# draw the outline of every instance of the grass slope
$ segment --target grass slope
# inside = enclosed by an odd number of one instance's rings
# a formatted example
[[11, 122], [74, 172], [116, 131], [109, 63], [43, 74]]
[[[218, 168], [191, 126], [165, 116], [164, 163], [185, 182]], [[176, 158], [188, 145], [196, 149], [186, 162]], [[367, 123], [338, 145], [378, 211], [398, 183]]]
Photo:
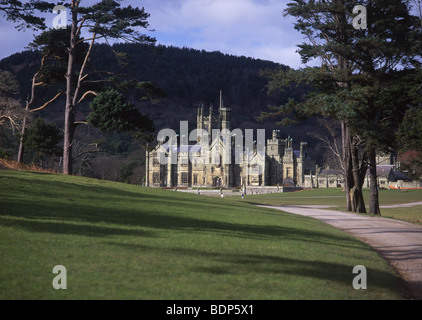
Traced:
[[[34, 173], [19, 171], [0, 171], [0, 299], [395, 299], [400, 298], [400, 280], [392, 268], [371, 248], [342, 232], [312, 219], [257, 207], [251, 204], [227, 198], [207, 197], [83, 178], [43, 173]], [[351, 272], [355, 265], [365, 265], [368, 272], [368, 290], [354, 290], [351, 283], [356, 275]], [[64, 265], [67, 270], [67, 290], [55, 290], [51, 285], [55, 276], [52, 272], [54, 265]]]
[[[280, 206], [283, 205], [330, 205], [334, 209], [345, 211], [345, 195], [341, 188], [327, 188], [325, 189], [316, 189], [276, 194], [266, 194], [256, 195], [252, 197], [248, 197], [244, 200], [252, 204]], [[418, 189], [402, 191], [398, 190], [389, 190], [383, 189], [379, 191], [380, 206], [385, 206], [397, 204], [402, 204], [422, 201], [422, 190]], [[403, 208], [380, 208], [382, 217], [398, 219], [418, 224], [422, 224], [422, 205]], [[367, 209], [369, 205], [369, 190], [364, 188], [363, 193]]]

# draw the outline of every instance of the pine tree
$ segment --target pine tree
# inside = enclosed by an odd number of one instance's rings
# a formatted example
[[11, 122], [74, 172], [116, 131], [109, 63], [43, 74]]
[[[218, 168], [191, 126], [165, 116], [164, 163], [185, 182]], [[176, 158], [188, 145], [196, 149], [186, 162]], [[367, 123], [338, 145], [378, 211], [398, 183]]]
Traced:
[[[65, 117], [64, 139], [63, 162], [63, 173], [68, 174], [72, 174], [72, 144], [75, 131], [78, 124], [75, 120], [75, 115], [78, 105], [89, 95], [96, 95], [97, 93], [92, 90], [85, 90], [83, 85], [89, 77], [103, 73], [107, 75], [107, 71], [101, 72], [98, 70], [87, 71], [87, 64], [94, 44], [97, 40], [101, 39], [107, 42], [111, 40], [118, 40], [126, 42], [147, 43], [154, 43], [154, 39], [140, 32], [143, 29], [147, 29], [148, 25], [147, 19], [150, 15], [142, 9], [129, 6], [121, 8], [120, 1], [108, 0], [102, 0], [90, 6], [83, 7], [80, 0], [70, 0], [71, 20], [70, 30], [71, 30], [68, 54], [68, 62], [66, 74], [66, 94]], [[78, 65], [75, 57], [79, 54], [78, 45], [80, 41], [89, 42], [89, 46], [82, 64]], [[89, 32], [91, 36], [85, 39], [80, 38], [83, 31]]]
[[272, 91], [306, 82], [311, 89], [299, 102], [292, 99], [285, 105], [273, 108], [270, 113], [264, 113], [262, 117], [284, 116], [287, 112], [293, 114], [299, 119], [312, 115], [316, 115], [334, 118], [342, 123], [343, 161], [347, 199], [347, 210], [351, 211], [366, 212], [362, 192], [362, 187], [368, 164], [371, 180], [370, 213], [379, 214], [375, 156], [377, 151], [389, 149], [394, 145], [394, 132], [408, 107], [415, 102], [414, 96], [403, 90], [406, 86], [415, 85], [420, 67], [418, 63], [421, 53], [416, 44], [422, 33], [417, 18], [410, 15], [408, 1], [388, 0], [362, 1], [367, 13], [367, 26], [358, 30], [353, 24], [355, 2], [343, 0], [321, 1], [309, 1], [297, 0], [288, 4], [286, 14], [296, 17], [295, 28], [307, 37], [308, 41], [299, 45], [299, 52], [304, 63], [314, 59], [319, 59], [323, 62], [320, 68], [306, 68], [298, 70], [281, 71], [273, 76], [270, 87]]

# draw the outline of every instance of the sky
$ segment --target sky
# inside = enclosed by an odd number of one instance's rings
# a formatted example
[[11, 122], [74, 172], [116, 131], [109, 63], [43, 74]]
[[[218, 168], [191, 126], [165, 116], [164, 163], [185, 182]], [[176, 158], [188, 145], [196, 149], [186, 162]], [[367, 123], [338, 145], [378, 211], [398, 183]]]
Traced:
[[[169, 46], [184, 47], [208, 51], [219, 51], [226, 54], [249, 57], [277, 62], [296, 68], [303, 67], [299, 55], [296, 51], [299, 44], [304, 40], [302, 35], [293, 28], [294, 18], [282, 16], [288, 0], [122, 0], [122, 6], [130, 5], [144, 8], [150, 15], [149, 20], [150, 28], [155, 30], [150, 34], [157, 39], [157, 43]], [[14, 24], [1, 17], [0, 24], [0, 59], [24, 50], [28, 43], [32, 41], [34, 32], [30, 30], [22, 31], [16, 30]], [[46, 24], [51, 27], [56, 14], [52, 13], [46, 15]], [[85, 0], [81, 3], [89, 4], [92, 0]]]

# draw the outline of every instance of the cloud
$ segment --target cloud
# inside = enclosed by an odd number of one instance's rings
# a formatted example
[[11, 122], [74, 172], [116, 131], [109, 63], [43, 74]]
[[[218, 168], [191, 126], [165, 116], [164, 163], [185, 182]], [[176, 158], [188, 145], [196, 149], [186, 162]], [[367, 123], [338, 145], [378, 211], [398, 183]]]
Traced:
[[152, 28], [156, 30], [155, 35], [159, 43], [169, 45], [182, 46], [211, 51], [219, 51], [230, 54], [248, 56], [283, 63], [297, 68], [300, 64], [300, 57], [296, 52], [296, 44], [301, 42], [301, 36], [293, 27], [293, 20], [282, 15], [285, 6], [285, 2], [274, 0], [259, 1], [255, 0], [197, 0], [171, 1], [171, 5], [168, 1], [145, 0], [144, 4], [145, 10], [151, 14], [149, 21]]
[[[302, 37], [293, 27], [294, 19], [283, 17], [283, 11], [288, 0], [146, 0], [124, 0], [121, 5], [143, 6], [150, 15], [149, 21], [150, 27], [156, 30], [151, 34], [157, 39], [158, 43], [180, 47], [186, 47], [209, 51], [220, 51], [224, 53], [261, 59], [282, 63], [296, 68], [301, 66], [300, 57], [296, 50], [296, 45], [302, 42]], [[29, 30], [24, 32], [15, 30], [13, 23], [2, 20], [0, 24], [0, 40], [3, 45], [0, 48], [0, 59], [16, 52], [24, 50], [26, 45], [33, 40], [33, 32]], [[54, 15], [53, 14], [46, 16], [46, 23], [50, 23]]]

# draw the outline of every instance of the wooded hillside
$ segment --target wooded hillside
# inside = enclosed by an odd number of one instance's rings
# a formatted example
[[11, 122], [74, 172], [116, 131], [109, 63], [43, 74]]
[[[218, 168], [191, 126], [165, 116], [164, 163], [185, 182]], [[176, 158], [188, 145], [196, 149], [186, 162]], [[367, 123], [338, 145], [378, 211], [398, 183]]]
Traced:
[[[316, 130], [315, 123], [311, 121], [295, 126], [277, 128], [273, 122], [258, 123], [255, 118], [270, 105], [279, 105], [285, 103], [289, 97], [299, 97], [304, 89], [289, 90], [271, 97], [267, 93], [268, 79], [261, 73], [266, 70], [274, 70], [288, 67], [269, 61], [229, 55], [218, 52], [209, 52], [185, 48], [128, 44], [116, 44], [111, 49], [106, 45], [96, 45], [90, 63], [93, 69], [117, 72], [134, 78], [139, 81], [152, 81], [165, 93], [164, 97], [153, 99], [145, 99], [145, 95], [131, 90], [127, 94], [130, 101], [153, 120], [157, 131], [164, 128], [179, 129], [179, 121], [188, 120], [192, 129], [196, 124], [197, 108], [202, 105], [207, 112], [210, 105], [218, 108], [220, 91], [222, 89], [224, 104], [232, 108], [232, 128], [248, 129], [265, 128], [269, 138], [273, 129], [280, 129], [282, 137], [290, 135], [294, 140], [294, 148], [301, 141], [312, 141], [309, 133]], [[99, 150], [106, 151], [125, 160], [114, 165], [120, 167], [131, 152], [139, 151], [139, 146], [134, 145], [124, 134], [103, 134], [93, 127], [85, 126], [78, 129], [76, 139], [81, 148], [85, 150], [87, 145], [96, 144]], [[16, 75], [21, 86], [21, 98], [23, 105], [31, 86], [31, 78], [39, 66], [40, 54], [33, 51], [25, 51], [13, 55], [0, 61], [0, 70], [10, 70]], [[64, 98], [34, 114], [34, 118], [41, 117], [47, 122], [55, 122], [60, 128], [62, 125], [64, 108], [63, 109]], [[315, 141], [309, 144], [313, 158], [319, 158], [322, 150], [321, 144]], [[76, 163], [75, 168], [81, 174], [98, 176], [89, 166], [83, 165], [79, 168]], [[85, 103], [77, 115], [77, 120], [85, 120], [89, 109], [89, 103]], [[43, 89], [45, 94], [40, 96], [53, 96], [59, 88], [51, 86]], [[111, 157], [101, 152], [90, 157], [91, 162], [99, 157]], [[9, 140], [7, 150], [13, 154], [14, 143]], [[114, 54], [123, 51], [125, 55], [118, 55], [119, 59]], [[112, 179], [121, 181], [121, 177]], [[136, 157], [143, 157], [138, 153]], [[133, 169], [136, 165], [129, 165]]]

